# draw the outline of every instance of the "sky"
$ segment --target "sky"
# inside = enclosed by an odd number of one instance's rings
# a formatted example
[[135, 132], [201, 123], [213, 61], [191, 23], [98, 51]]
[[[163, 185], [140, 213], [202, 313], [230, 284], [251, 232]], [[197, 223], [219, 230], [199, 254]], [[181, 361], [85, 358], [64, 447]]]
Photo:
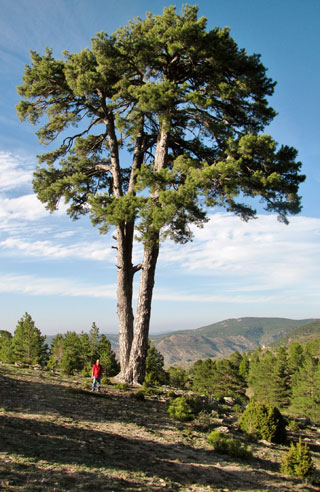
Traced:
[[[278, 222], [276, 216], [259, 212], [258, 218], [247, 223], [223, 211], [212, 211], [208, 224], [202, 229], [195, 229], [193, 242], [181, 246], [167, 241], [162, 245], [156, 276], [151, 321], [151, 333], [198, 328], [224, 319], [251, 316], [299, 319], [320, 318], [319, 298], [320, 286], [320, 213], [319, 198], [320, 172], [319, 120], [320, 92], [319, 34], [320, 0], [198, 0], [199, 15], [208, 18], [208, 28], [229, 26], [233, 37], [240, 48], [245, 48], [248, 54], [260, 53], [262, 62], [268, 69], [268, 75], [278, 83], [269, 104], [279, 113], [266, 131], [279, 143], [293, 146], [299, 150], [298, 159], [303, 162], [302, 172], [308, 177], [301, 187], [303, 209], [300, 214], [291, 218], [288, 226]], [[25, 64], [30, 62], [29, 49], [35, 50], [42, 54], [46, 46], [52, 47], [54, 56], [59, 57], [64, 49], [74, 53], [90, 46], [90, 39], [99, 31], [111, 33], [135, 17], [144, 17], [147, 10], [158, 15], [171, 1], [154, 0], [0, 0], [0, 231], [0, 328], [13, 333], [19, 319], [28, 311], [42, 334], [51, 335], [68, 331], [88, 331], [94, 321], [103, 333], [117, 333], [116, 298], [116, 261], [112, 237], [100, 235], [86, 217], [74, 222], [65, 213], [63, 205], [55, 214], [49, 214], [32, 191], [32, 173], [37, 163], [37, 155], [43, 152], [35, 135], [36, 128], [27, 123], [20, 123], [14, 107], [20, 101], [15, 87], [21, 83]], [[141, 248], [138, 244], [134, 253], [138, 260]], [[184, 2], [175, 2], [178, 13]]]

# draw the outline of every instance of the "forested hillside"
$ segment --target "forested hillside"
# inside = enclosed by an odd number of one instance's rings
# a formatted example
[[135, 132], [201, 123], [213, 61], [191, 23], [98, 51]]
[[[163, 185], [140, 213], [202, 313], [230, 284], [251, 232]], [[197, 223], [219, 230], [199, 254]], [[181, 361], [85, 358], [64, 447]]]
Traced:
[[300, 341], [301, 343], [306, 342], [309, 340], [315, 339], [320, 337], [320, 320], [318, 320], [313, 322], [302, 325], [295, 328], [285, 335], [282, 336], [273, 343], [273, 346], [279, 346], [286, 345], [293, 341]]
[[273, 341], [290, 332], [294, 329], [302, 325], [307, 325], [315, 320], [294, 320], [282, 318], [247, 317], [236, 319], [229, 319], [193, 330], [179, 331], [156, 337], [151, 337], [152, 342], [163, 355], [166, 367], [173, 364], [178, 365], [182, 363], [191, 363], [201, 359], [226, 357], [236, 351], [241, 353], [254, 350], [260, 346], [269, 346]]

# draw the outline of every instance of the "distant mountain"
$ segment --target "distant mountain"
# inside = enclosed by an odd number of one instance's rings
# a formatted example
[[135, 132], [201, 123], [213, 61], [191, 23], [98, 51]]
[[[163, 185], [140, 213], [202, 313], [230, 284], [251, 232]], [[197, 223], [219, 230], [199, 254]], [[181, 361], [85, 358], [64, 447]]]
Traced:
[[247, 318], [229, 319], [193, 330], [179, 331], [157, 336], [150, 336], [152, 342], [164, 357], [165, 366], [192, 363], [199, 359], [212, 358], [222, 358], [227, 357], [234, 351], [242, 352], [254, 350], [259, 346], [269, 346], [277, 339], [290, 332], [297, 327], [311, 323], [315, 321], [314, 319], [294, 320], [283, 318], [268, 318], [246, 317]]
[[320, 320], [318, 320], [313, 322], [299, 326], [295, 328], [285, 335], [282, 336], [275, 341], [272, 345], [275, 346], [280, 346], [287, 345], [293, 342], [304, 343], [320, 337]]

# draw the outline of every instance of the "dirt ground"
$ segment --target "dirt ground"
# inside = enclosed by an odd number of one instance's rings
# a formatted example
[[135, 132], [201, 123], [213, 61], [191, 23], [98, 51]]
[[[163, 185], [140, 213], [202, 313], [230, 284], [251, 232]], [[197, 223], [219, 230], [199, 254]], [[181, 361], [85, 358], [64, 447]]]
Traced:
[[[0, 369], [0, 492], [23, 491], [82, 491], [93, 492], [106, 491], [120, 491], [242, 492], [246, 491], [257, 492], [274, 491], [281, 492], [304, 491], [319, 491], [319, 486], [308, 484], [300, 480], [282, 476], [279, 471], [281, 456], [289, 447], [256, 442], [252, 444], [253, 458], [237, 459], [215, 453], [207, 443], [207, 434], [197, 431], [191, 424], [181, 424], [171, 419], [167, 413], [168, 401], [164, 396], [148, 397], [141, 401], [133, 397], [134, 390], [121, 391], [112, 386], [103, 387], [100, 395], [84, 388], [84, 379], [64, 376], [55, 376], [47, 372], [1, 364]], [[305, 429], [303, 437], [311, 447], [313, 460], [318, 470], [320, 463], [320, 429]]]

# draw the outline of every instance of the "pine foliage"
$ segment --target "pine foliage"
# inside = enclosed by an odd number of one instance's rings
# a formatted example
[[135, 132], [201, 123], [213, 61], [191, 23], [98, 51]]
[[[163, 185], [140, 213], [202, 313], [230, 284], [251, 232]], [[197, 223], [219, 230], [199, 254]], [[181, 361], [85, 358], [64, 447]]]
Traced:
[[10, 349], [12, 350], [12, 360], [19, 363], [34, 364], [43, 364], [46, 362], [47, 354], [47, 346], [45, 342], [46, 337], [41, 335], [40, 330], [36, 327], [31, 315], [26, 312], [18, 322], [14, 335], [11, 341]]
[[296, 444], [292, 443], [288, 452], [282, 459], [281, 466], [281, 472], [286, 475], [299, 477], [300, 478], [309, 480], [313, 480], [315, 469], [312, 459], [309, 447], [305, 442], [303, 445], [300, 437], [299, 440]]
[[239, 420], [241, 430], [256, 438], [266, 440], [270, 442], [283, 443], [286, 438], [286, 422], [278, 409], [266, 403], [266, 404], [251, 400], [249, 404]]

